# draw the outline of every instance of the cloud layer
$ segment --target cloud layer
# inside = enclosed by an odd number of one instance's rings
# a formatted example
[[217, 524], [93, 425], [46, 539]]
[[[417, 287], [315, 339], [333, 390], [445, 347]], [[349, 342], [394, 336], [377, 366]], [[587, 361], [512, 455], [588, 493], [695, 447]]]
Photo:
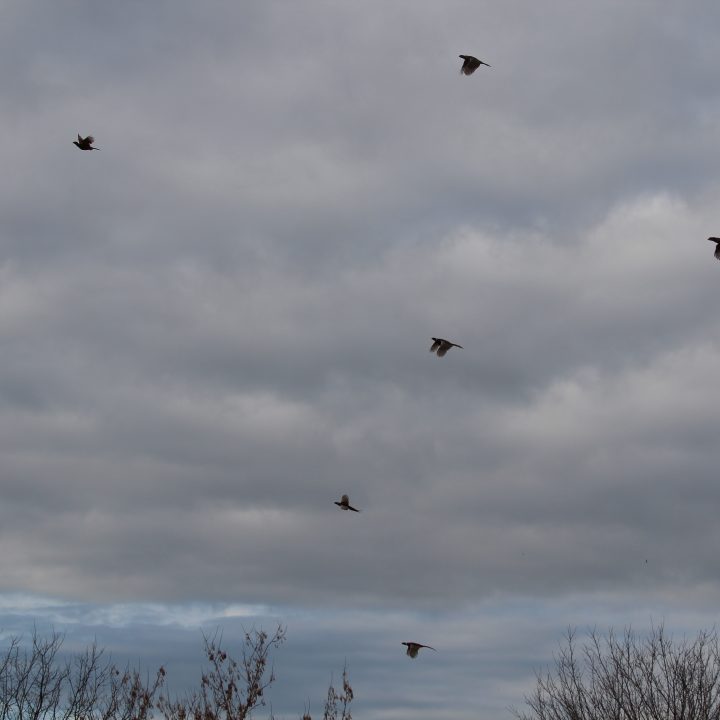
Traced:
[[[127, 2], [120, 8], [75, 2], [9, 3], [0, 36], [2, 65], [0, 228], [0, 592], [59, 597], [80, 607], [124, 603], [247, 605], [307, 612], [363, 612], [402, 620], [404, 613], [483, 613], [488, 603], [519, 602], [526, 613], [545, 602], [562, 611], [573, 598], [612, 595], [622, 608], [644, 607], [647, 592], [691, 604], [717, 592], [717, 487], [720, 327], [715, 311], [720, 271], [705, 237], [716, 234], [720, 135], [716, 3], [698, 2], [691, 8], [612, 0], [594, 8], [560, 0], [543, 4], [403, 1], [342, 7], [332, 3]], [[460, 78], [458, 53], [474, 53], [493, 66]], [[427, 352], [433, 335], [463, 344], [441, 360]], [[102, 152], [81, 154], [71, 143], [77, 133], [93, 133]], [[363, 512], [350, 516], [331, 504], [344, 492]], [[388, 714], [405, 718], [399, 704], [375, 698]], [[531, 659], [546, 651], [528, 641], [521, 650]]]

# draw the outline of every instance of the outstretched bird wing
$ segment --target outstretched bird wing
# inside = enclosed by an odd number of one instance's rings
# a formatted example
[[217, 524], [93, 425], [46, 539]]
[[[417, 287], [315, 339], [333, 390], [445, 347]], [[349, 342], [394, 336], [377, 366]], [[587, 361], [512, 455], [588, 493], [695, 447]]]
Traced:
[[474, 56], [464, 55], [458, 56], [464, 60], [464, 61], [460, 71], [461, 74], [470, 75], [478, 68], [483, 64], [488, 65]]
[[413, 658], [417, 657], [418, 653], [421, 648], [427, 648], [436, 651], [433, 647], [418, 643], [414, 642], [402, 642], [402, 644], [407, 646], [407, 655]]
[[714, 253], [714, 257], [719, 260], [720, 260], [720, 238], [714, 237], [709, 237], [708, 240], [716, 243], [716, 248]]

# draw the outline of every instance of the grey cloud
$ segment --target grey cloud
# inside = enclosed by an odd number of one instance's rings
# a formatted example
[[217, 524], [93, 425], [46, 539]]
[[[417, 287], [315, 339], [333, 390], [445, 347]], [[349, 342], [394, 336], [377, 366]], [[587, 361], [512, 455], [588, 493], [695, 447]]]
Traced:
[[[629, 606], [644, 592], [693, 600], [716, 587], [715, 529], [718, 323], [715, 311], [719, 267], [705, 238], [717, 233], [718, 95], [715, 3], [658, 9], [656, 4], [611, 2], [592, 8], [558, 0], [542, 6], [406, 2], [341, 6], [325, 3], [126, 3], [122, 10], [83, 2], [10, 4], [0, 33], [2, 154], [0, 256], [0, 590], [41, 593], [79, 602], [242, 602], [274, 606], [441, 612], [512, 595], [560, 602], [574, 593], [613, 593]], [[468, 79], [458, 75], [460, 52], [476, 54], [494, 66]], [[427, 352], [437, 334], [464, 345], [441, 360]], [[95, 134], [101, 153], [80, 153], [70, 144], [77, 132]], [[350, 518], [331, 503], [345, 491], [363, 512]], [[408, 701], [388, 688], [385, 708]]]
[[[8, 499], [35, 516], [43, 506], [59, 513], [23, 543], [23, 567], [34, 568], [32, 590], [81, 587], [99, 597], [176, 596], [268, 600], [311, 602], [313, 597], [352, 595], [355, 601], [437, 603], [500, 590], [545, 592], [626, 582], [651, 546], [663, 548], [667, 563], [655, 579], [661, 585], [677, 569], [701, 579], [704, 553], [683, 561], [707, 527], [714, 453], [710, 428], [716, 399], [707, 386], [718, 350], [707, 338], [716, 322], [704, 309], [716, 263], [700, 241], [690, 248], [676, 239], [695, 233], [695, 209], [661, 195], [616, 209], [574, 249], [562, 249], [540, 236], [501, 238], [465, 230], [432, 249], [421, 246], [388, 253], [380, 265], [296, 278], [272, 266], [259, 277], [213, 272], [203, 266], [171, 263], [160, 276], [126, 270], [109, 272], [102, 290], [93, 265], [83, 269], [80, 286], [52, 273], [26, 311], [45, 320], [37, 336], [15, 323], [15, 331], [48, 350], [31, 353], [44, 376], [45, 365], [61, 395], [46, 407], [7, 413], [4, 435], [12, 445]], [[467, 349], [441, 360], [427, 353], [429, 337], [445, 320]], [[365, 511], [359, 524], [334, 514], [331, 500], [346, 490]], [[23, 514], [5, 519], [5, 531], [22, 538]], [[16, 563], [4, 573], [9, 583], [23, 583], [24, 571]], [[689, 475], [697, 490], [682, 502]], [[247, 318], [223, 310], [253, 307]], [[348, 563], [354, 570], [339, 577], [333, 569]], [[627, 544], [637, 548], [618, 563], [618, 555]], [[160, 560], [177, 571], [157, 574]], [[533, 565], [521, 555], [532, 545]]]

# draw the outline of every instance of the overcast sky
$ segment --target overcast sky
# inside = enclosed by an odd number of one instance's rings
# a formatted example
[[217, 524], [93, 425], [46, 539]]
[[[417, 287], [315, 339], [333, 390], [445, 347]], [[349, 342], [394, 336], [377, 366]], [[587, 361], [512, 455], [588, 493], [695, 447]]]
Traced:
[[[200, 628], [224, 627], [231, 646], [249, 625], [288, 624], [288, 641], [277, 654], [276, 714], [295, 718], [308, 700], [317, 716], [330, 675], [348, 662], [358, 718], [500, 719], [532, 689], [533, 671], [549, 661], [567, 625], [642, 628], [661, 618], [671, 630], [691, 633], [714, 624], [720, 595], [720, 381], [720, 267], [706, 238], [720, 233], [720, 4], [712, 0], [521, 1], [142, 0], [4, 0], [0, 45], [0, 624], [6, 635], [37, 626], [67, 630], [71, 647], [96, 636], [117, 656], [176, 664], [176, 683], [193, 682], [200, 659]], [[433, 335], [462, 344], [441, 359], [427, 352]], [[491, 65], [463, 78], [459, 53], [476, 55]], [[428, 642], [439, 650], [408, 660], [400, 641]], [[94, 135], [101, 152], [81, 152], [71, 144], [78, 133]], [[343, 513], [332, 503], [345, 492], [362, 513]]]

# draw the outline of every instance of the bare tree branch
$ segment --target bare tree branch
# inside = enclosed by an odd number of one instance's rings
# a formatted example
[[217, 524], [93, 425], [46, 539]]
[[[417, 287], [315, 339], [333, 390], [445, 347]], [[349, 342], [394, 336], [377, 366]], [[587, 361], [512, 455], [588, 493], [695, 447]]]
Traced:
[[554, 669], [536, 675], [536, 688], [526, 699], [527, 712], [512, 712], [520, 720], [720, 720], [720, 644], [716, 631], [702, 632], [692, 641], [685, 639], [676, 641], [660, 627], [653, 627], [647, 637], [641, 637], [628, 627], [620, 638], [611, 630], [604, 639], [594, 630], [590, 632], [584, 646], [579, 649], [575, 631], [570, 630], [554, 661]]
[[[206, 668], [202, 673], [199, 687], [173, 699], [163, 693], [167, 671], [161, 666], [154, 674], [127, 667], [122, 671], [94, 644], [77, 654], [61, 659], [62, 634], [54, 633], [44, 639], [35, 630], [26, 645], [21, 637], [11, 637], [0, 654], [0, 720], [150, 720], [159, 716], [169, 720], [246, 720], [254, 710], [264, 706], [266, 692], [275, 680], [274, 668], [269, 655], [285, 641], [285, 629], [280, 625], [272, 635], [255, 629], [245, 633], [240, 656], [236, 660], [224, 649], [220, 632], [203, 637]], [[342, 692], [338, 693], [331, 687], [329, 693], [336, 720], [352, 720], [350, 710], [353, 694], [345, 668]], [[304, 715], [310, 720], [309, 711]]]

